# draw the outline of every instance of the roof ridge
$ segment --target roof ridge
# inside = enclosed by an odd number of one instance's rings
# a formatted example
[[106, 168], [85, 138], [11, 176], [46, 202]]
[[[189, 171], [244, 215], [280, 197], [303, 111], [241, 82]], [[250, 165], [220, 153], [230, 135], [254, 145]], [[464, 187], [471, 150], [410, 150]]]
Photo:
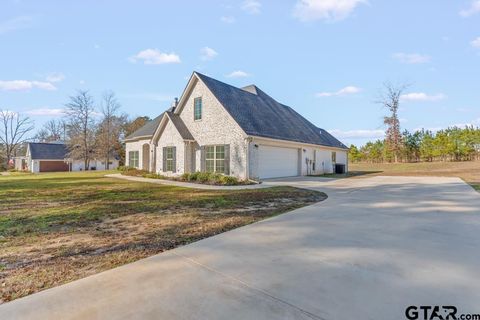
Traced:
[[28, 142], [28, 144], [43, 144], [58, 145], [66, 145], [66, 143], [64, 142], [59, 143], [61, 142]]
[[[240, 88], [235, 86], [219, 80], [209, 76], [203, 74], [196, 71], [194, 71], [200, 78], [204, 77], [210, 80], [212, 80], [214, 81], [235, 89], [241, 92], [247, 93], [258, 97], [258, 94], [255, 94], [242, 89], [244, 87]], [[258, 86], [254, 85], [259, 91], [263, 92]], [[265, 92], [264, 94], [266, 95]], [[247, 85], [246, 87], [248, 87]]]

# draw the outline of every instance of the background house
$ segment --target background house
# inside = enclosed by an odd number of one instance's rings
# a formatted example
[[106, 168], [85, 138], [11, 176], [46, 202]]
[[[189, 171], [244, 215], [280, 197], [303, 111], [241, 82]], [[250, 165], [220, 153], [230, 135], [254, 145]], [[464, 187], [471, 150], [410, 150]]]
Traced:
[[[17, 157], [15, 163], [15, 168], [21, 170], [27, 170], [34, 173], [43, 172], [79, 171], [85, 170], [83, 160], [73, 160], [68, 158], [68, 147], [63, 143], [28, 143], [25, 157]], [[105, 170], [106, 166], [104, 160], [95, 160], [90, 160], [89, 170]], [[118, 158], [112, 157], [110, 160], [109, 168], [114, 169], [118, 168], [119, 164]]]

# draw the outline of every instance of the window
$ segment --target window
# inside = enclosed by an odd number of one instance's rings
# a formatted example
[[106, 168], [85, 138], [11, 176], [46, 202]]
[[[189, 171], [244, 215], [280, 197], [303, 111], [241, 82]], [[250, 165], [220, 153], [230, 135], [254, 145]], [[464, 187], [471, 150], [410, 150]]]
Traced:
[[220, 145], [218, 146], [209, 146], [205, 147], [205, 170], [208, 172], [225, 173], [225, 146]]
[[131, 167], [138, 168], [139, 164], [139, 151], [129, 151], [129, 167]]
[[194, 120], [201, 120], [202, 118], [202, 98], [200, 97], [198, 97], [194, 99]]
[[167, 147], [165, 148], [166, 156], [166, 170], [164, 171], [174, 171], [174, 148], [172, 147]]
[[336, 152], [332, 152], [331, 159], [332, 157], [332, 163], [336, 163]]

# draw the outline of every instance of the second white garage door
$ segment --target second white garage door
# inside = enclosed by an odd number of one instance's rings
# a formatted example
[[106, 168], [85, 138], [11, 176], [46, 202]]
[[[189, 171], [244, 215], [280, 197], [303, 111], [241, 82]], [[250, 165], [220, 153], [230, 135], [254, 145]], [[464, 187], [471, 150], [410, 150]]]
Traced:
[[298, 176], [298, 149], [267, 146], [259, 145], [259, 178], [272, 178], [279, 177]]

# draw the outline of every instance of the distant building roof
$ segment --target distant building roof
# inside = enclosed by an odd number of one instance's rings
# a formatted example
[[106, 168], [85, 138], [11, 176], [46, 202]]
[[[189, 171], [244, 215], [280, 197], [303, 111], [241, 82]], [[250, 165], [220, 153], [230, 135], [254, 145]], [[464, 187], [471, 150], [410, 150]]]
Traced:
[[65, 144], [55, 143], [29, 143], [30, 155], [32, 159], [50, 159], [54, 160], [55, 159], [62, 160], [68, 157], [68, 149]]
[[205, 84], [241, 127], [248, 135], [320, 145], [347, 149], [347, 147], [325, 130], [317, 127], [291, 108], [278, 102], [254, 85], [247, 86], [241, 89], [230, 85], [196, 72], [197, 75]]

